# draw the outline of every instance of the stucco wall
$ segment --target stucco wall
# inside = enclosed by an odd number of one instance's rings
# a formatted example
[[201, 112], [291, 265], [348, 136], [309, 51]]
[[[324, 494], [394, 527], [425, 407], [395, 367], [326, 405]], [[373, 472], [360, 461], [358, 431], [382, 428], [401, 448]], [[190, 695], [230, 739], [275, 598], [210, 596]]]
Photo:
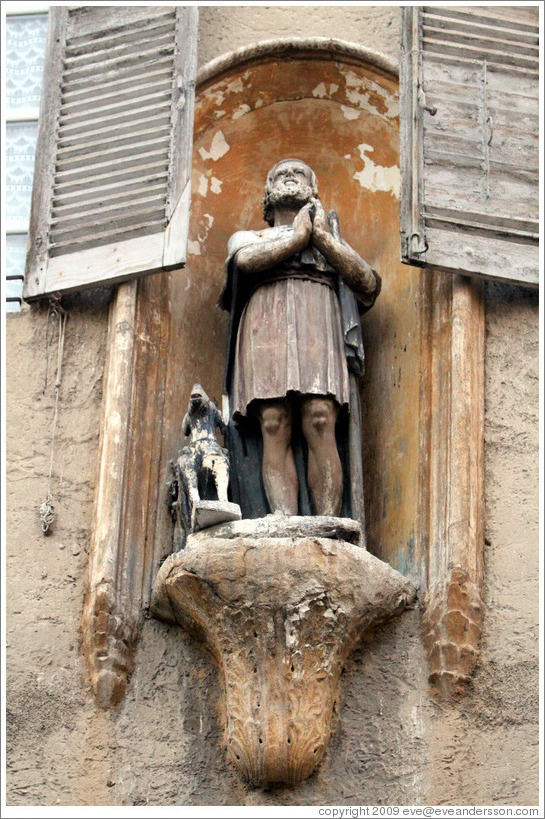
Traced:
[[[74, 301], [67, 324], [52, 486], [59, 512], [53, 535], [43, 538], [36, 511], [46, 494], [54, 406], [55, 332], [46, 310], [35, 308], [7, 317], [8, 360], [7, 515], [8, 805], [81, 805], [500, 804], [525, 805], [537, 803], [537, 450], [538, 428], [537, 397], [538, 313], [537, 294], [518, 288], [490, 284], [486, 302], [486, 610], [481, 662], [468, 695], [456, 706], [437, 703], [429, 695], [418, 608], [382, 630], [350, 659], [344, 678], [344, 700], [332, 742], [317, 774], [294, 790], [252, 791], [226, 766], [217, 715], [219, 690], [215, 668], [205, 651], [177, 628], [149, 619], [144, 626], [134, 673], [126, 698], [110, 715], [97, 710], [88, 686], [81, 654], [80, 625], [95, 475], [107, 318], [106, 304]], [[206, 7], [201, 10], [200, 64], [243, 44], [280, 36], [332, 35], [397, 55], [399, 8], [270, 8]]]
[[218, 6], [201, 7], [199, 17], [199, 32], [198, 61], [199, 67], [231, 50], [268, 39], [295, 37], [330, 37], [360, 44], [397, 59], [400, 21], [400, 8], [388, 6], [372, 7], [367, 6], [338, 8], [332, 5], [306, 8], [283, 6], [226, 7]]

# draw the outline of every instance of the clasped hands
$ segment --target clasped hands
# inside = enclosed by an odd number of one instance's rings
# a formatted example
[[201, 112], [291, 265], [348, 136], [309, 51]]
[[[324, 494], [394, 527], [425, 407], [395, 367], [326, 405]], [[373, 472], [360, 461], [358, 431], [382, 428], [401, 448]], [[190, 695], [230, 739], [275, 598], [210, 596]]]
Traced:
[[319, 251], [331, 237], [326, 214], [322, 204], [319, 199], [313, 197], [298, 212], [293, 222], [293, 229], [296, 237], [302, 249], [307, 246], [312, 241]]

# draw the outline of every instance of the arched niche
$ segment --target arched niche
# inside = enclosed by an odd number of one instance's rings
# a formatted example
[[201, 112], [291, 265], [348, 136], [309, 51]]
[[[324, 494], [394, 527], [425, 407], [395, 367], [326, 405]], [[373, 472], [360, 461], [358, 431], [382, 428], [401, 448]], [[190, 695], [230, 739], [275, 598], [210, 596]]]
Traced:
[[369, 550], [402, 571], [414, 573], [417, 562], [419, 399], [421, 316], [421, 277], [419, 271], [401, 265], [399, 249], [399, 115], [398, 82], [393, 64], [363, 49], [318, 41], [270, 44], [220, 61], [203, 72], [196, 94], [189, 251], [186, 269], [176, 274], [179, 284], [174, 298], [176, 321], [183, 330], [180, 342], [184, 363], [179, 386], [180, 396], [188, 395], [193, 379], [201, 381], [210, 393], [220, 398], [226, 345], [227, 318], [215, 305], [223, 283], [227, 240], [234, 230], [265, 227], [260, 206], [266, 174], [274, 162], [286, 156], [299, 157], [311, 165], [317, 174], [323, 206], [339, 211], [343, 236], [383, 277], [383, 291], [374, 309], [363, 318], [368, 370], [362, 382], [364, 445], [365, 503]]

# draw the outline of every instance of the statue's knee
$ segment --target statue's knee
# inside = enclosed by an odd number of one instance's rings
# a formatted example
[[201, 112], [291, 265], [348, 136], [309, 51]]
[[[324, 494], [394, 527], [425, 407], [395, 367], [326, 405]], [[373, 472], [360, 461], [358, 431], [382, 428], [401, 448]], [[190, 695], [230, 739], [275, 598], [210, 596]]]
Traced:
[[321, 434], [329, 429], [333, 429], [335, 425], [337, 414], [336, 408], [333, 401], [328, 399], [312, 399], [306, 403], [303, 409], [303, 423], [305, 428]]
[[263, 432], [270, 436], [274, 437], [288, 432], [290, 427], [290, 415], [288, 409], [282, 405], [267, 405], [262, 407], [259, 414], [261, 425]]

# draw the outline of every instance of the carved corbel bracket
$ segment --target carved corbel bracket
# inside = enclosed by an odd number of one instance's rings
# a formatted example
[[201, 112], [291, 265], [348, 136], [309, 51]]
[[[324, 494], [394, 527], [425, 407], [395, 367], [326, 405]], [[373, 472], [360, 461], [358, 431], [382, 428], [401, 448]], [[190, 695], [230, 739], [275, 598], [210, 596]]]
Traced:
[[340, 677], [346, 659], [369, 629], [401, 612], [415, 597], [414, 587], [403, 576], [359, 546], [331, 536], [331, 519], [312, 518], [314, 528], [327, 521], [321, 533], [289, 533], [290, 522], [304, 519], [281, 519], [277, 530], [267, 519], [228, 524], [189, 536], [185, 550], [171, 555], [161, 567], [155, 585], [151, 611], [159, 618], [182, 625], [199, 640], [207, 644], [218, 662], [224, 695], [225, 735], [228, 757], [254, 786], [264, 786], [276, 783], [295, 784], [309, 776], [323, 757], [329, 740], [331, 716], [339, 701]]

